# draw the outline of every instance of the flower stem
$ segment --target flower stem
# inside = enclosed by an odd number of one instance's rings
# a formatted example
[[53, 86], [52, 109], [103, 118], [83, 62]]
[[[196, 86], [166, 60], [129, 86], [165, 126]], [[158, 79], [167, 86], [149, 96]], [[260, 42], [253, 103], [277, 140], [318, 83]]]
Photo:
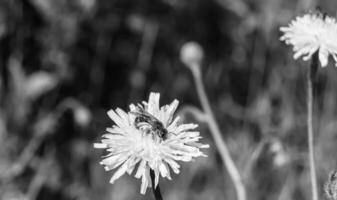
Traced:
[[151, 168], [150, 170], [150, 174], [152, 185], [152, 189], [154, 196], [156, 200], [163, 200], [160, 189], [159, 184], [158, 184], [156, 188], [155, 186], [155, 175], [153, 170]]
[[307, 113], [308, 111], [307, 118], [307, 125], [308, 143], [309, 153], [310, 173], [312, 192], [312, 199], [314, 200], [318, 200], [317, 182], [316, 175], [316, 169], [315, 164], [314, 157], [313, 126], [313, 80], [315, 76], [318, 66], [318, 54], [317, 52], [313, 55], [312, 60], [312, 62], [310, 67], [307, 71]]
[[246, 200], [246, 191], [239, 172], [234, 162], [231, 157], [228, 149], [226, 144], [222, 138], [220, 129], [216, 121], [210, 105], [208, 100], [202, 80], [200, 69], [200, 66], [192, 66], [190, 68], [192, 72], [196, 86], [197, 92], [201, 102], [202, 107], [208, 119], [207, 121], [210, 129], [210, 131], [223, 162], [233, 182], [236, 191], [237, 199], [240, 200]]

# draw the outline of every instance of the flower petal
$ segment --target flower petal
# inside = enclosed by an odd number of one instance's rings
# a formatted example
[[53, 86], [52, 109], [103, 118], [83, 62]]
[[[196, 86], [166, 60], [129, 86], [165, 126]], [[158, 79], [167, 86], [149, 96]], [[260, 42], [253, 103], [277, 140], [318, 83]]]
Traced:
[[115, 181], [116, 180], [122, 176], [123, 175], [124, 175], [127, 170], [127, 164], [129, 163], [125, 162], [115, 173], [110, 180], [110, 182], [112, 185]]
[[320, 48], [319, 53], [319, 59], [322, 67], [323, 67], [327, 66], [328, 62], [328, 58], [329, 54], [327, 50], [328, 49]]

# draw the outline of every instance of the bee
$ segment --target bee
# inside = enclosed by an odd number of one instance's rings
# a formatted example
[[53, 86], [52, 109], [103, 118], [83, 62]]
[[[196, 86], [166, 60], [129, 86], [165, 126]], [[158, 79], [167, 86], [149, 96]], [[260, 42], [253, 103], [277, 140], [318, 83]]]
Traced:
[[144, 130], [148, 133], [150, 133], [154, 135], [157, 135], [160, 139], [165, 140], [167, 139], [168, 132], [166, 128], [164, 127], [163, 123], [154, 116], [145, 110], [142, 106], [143, 105], [137, 105], [136, 108], [136, 110], [131, 112], [132, 114], [136, 116], [134, 123], [135, 127], [140, 130]]

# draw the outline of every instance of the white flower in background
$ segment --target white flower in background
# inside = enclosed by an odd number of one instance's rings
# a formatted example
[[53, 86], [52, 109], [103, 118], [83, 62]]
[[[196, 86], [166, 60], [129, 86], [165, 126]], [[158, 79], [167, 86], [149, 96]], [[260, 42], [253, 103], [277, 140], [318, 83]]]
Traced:
[[293, 45], [294, 55], [294, 60], [302, 56], [305, 61], [309, 60], [314, 53], [318, 50], [318, 57], [320, 61], [322, 67], [327, 66], [328, 62], [328, 58], [330, 54], [334, 59], [337, 63], [337, 23], [335, 18], [327, 16], [323, 17], [323, 14], [305, 14], [304, 16], [298, 17], [290, 23], [288, 27], [281, 27], [280, 30], [285, 34], [279, 39], [287, 44]]
[[[141, 193], [145, 194], [147, 188], [151, 186], [150, 169], [154, 170], [155, 178], [155, 188], [158, 184], [159, 180], [159, 176], [165, 177], [171, 180], [170, 168], [178, 175], [180, 166], [176, 161], [181, 161], [188, 162], [193, 160], [193, 158], [206, 155], [201, 152], [199, 148], [208, 148], [209, 146], [197, 142], [201, 139], [200, 133], [194, 130], [198, 125], [194, 124], [178, 124], [179, 116], [173, 119], [173, 115], [178, 105], [178, 101], [174, 100], [170, 105], [159, 107], [159, 103], [160, 93], [151, 93], [148, 102], [144, 102], [137, 106], [130, 104], [130, 112], [126, 113], [122, 109], [110, 110], [108, 113], [109, 117], [117, 124], [107, 129], [108, 133], [102, 136], [104, 139], [99, 143], [94, 144], [94, 148], [105, 148], [109, 154], [99, 163], [105, 166], [106, 171], [117, 169], [109, 182], [113, 184], [116, 180], [127, 172], [130, 176], [134, 170], [136, 178], [141, 178]], [[149, 123], [144, 122], [140, 129], [135, 122], [136, 117], [135, 113], [140, 108], [160, 122], [167, 131], [166, 138], [161, 137], [154, 131], [154, 127]]]

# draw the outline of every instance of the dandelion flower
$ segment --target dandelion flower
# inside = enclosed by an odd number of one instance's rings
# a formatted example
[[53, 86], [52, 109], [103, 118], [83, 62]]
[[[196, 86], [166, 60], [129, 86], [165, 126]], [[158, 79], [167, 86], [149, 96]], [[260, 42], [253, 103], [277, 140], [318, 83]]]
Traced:
[[[154, 187], [157, 187], [160, 177], [171, 179], [170, 169], [178, 175], [180, 166], [177, 161], [181, 161], [188, 162], [193, 160], [193, 158], [206, 155], [200, 151], [200, 148], [208, 148], [209, 146], [198, 142], [201, 137], [198, 131], [193, 130], [199, 125], [193, 124], [179, 124], [179, 117], [172, 118], [179, 102], [175, 99], [171, 104], [160, 107], [159, 104], [160, 93], [151, 93], [148, 102], [143, 102], [137, 106], [130, 104], [130, 112], [126, 112], [119, 108], [108, 111], [109, 117], [117, 124], [106, 129], [108, 133], [102, 136], [101, 143], [94, 144], [95, 148], [104, 148], [108, 153], [100, 163], [105, 166], [106, 171], [117, 169], [110, 181], [111, 185], [120, 177], [126, 173], [130, 175], [135, 171], [135, 177], [142, 180], [140, 193], [144, 195], [148, 187], [152, 187], [150, 176], [150, 170], [153, 170], [155, 176]], [[141, 108], [147, 114], [160, 123], [167, 132], [166, 136], [162, 137], [158, 132], [159, 130], [149, 123], [143, 121], [142, 127], [137, 123], [140, 121], [134, 113]]]
[[298, 17], [290, 23], [288, 27], [281, 27], [280, 30], [285, 34], [279, 39], [289, 45], [293, 45], [294, 55], [294, 60], [302, 56], [305, 61], [309, 60], [314, 53], [318, 50], [318, 57], [322, 67], [327, 66], [329, 54], [330, 56], [331, 54], [335, 61], [337, 67], [337, 23], [335, 18], [327, 16], [323, 16], [322, 14], [314, 14], [310, 13], [300, 17]]

